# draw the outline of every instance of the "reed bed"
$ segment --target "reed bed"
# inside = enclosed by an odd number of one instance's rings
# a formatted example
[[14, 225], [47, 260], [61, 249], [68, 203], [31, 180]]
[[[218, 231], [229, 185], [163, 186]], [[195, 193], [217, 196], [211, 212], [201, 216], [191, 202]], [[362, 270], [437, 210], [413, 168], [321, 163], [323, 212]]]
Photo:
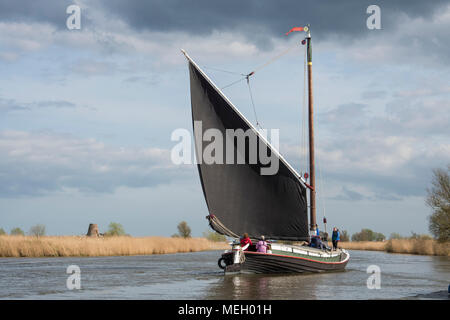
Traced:
[[[41, 237], [1, 235], [0, 240], [0, 257], [61, 257], [82, 256], [86, 257], [101, 256], [117, 256], [162, 254], [226, 249], [230, 246], [224, 242], [215, 242], [202, 238], [187, 238], [147, 237], [134, 237], [124, 236], [99, 238], [79, 236], [47, 236]], [[450, 243], [440, 243], [434, 240], [414, 239], [394, 239], [389, 241], [379, 242], [368, 241], [354, 242], [340, 242], [339, 247], [351, 250], [385, 251], [391, 253], [400, 253], [426, 255], [450, 256]]]
[[394, 239], [389, 241], [379, 242], [366, 241], [356, 242], [340, 242], [338, 246], [345, 249], [354, 250], [385, 251], [391, 253], [399, 253], [410, 254], [427, 255], [446, 256], [450, 256], [450, 243], [447, 242], [441, 243], [435, 240], [425, 239]]
[[64, 257], [81, 256], [85, 257], [102, 256], [148, 255], [155, 254], [161, 254], [202, 251], [211, 250], [219, 250], [228, 248], [228, 244], [223, 242], [213, 242], [203, 238], [187, 238], [147, 237], [134, 237], [124, 236], [99, 238], [76, 236], [46, 236], [37, 238], [32, 236], [16, 236], [4, 235], [0, 237], [0, 257]]
[[342, 248], [352, 250], [359, 250], [378, 251], [385, 251], [386, 243], [386, 242], [365, 241], [354, 241], [352, 242], [339, 242], [339, 247]]
[[394, 239], [387, 241], [385, 251], [392, 253], [403, 253], [423, 255], [431, 255], [446, 256], [450, 256], [450, 242], [440, 243], [434, 240], [407, 239]]

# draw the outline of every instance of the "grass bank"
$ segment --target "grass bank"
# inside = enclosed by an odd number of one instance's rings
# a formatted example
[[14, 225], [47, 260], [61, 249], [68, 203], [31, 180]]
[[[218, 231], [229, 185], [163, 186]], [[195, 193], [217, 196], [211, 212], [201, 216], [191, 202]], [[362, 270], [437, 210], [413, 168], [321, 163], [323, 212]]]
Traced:
[[2, 235], [0, 238], [0, 257], [66, 257], [81, 256], [85, 257], [102, 256], [148, 255], [153, 254], [160, 254], [217, 250], [228, 248], [228, 244], [221, 242], [213, 242], [203, 238], [189, 238], [143, 237], [132, 237], [126, 236], [98, 238], [74, 236], [46, 236], [37, 238], [32, 236], [18, 236]]
[[434, 240], [410, 239], [394, 239], [389, 241], [379, 242], [368, 241], [354, 242], [340, 242], [338, 247], [351, 250], [360, 250], [383, 251], [391, 253], [401, 253], [410, 254], [427, 255], [450, 256], [450, 243], [440, 243]]

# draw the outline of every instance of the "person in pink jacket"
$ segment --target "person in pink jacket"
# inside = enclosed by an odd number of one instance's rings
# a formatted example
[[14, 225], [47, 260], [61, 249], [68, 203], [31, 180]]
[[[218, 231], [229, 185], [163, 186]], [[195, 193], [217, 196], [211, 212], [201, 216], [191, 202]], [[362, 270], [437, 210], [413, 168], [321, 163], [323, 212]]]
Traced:
[[265, 240], [265, 237], [263, 236], [262, 235], [260, 239], [257, 243], [256, 246], [257, 252], [266, 253], [267, 253], [268, 244]]

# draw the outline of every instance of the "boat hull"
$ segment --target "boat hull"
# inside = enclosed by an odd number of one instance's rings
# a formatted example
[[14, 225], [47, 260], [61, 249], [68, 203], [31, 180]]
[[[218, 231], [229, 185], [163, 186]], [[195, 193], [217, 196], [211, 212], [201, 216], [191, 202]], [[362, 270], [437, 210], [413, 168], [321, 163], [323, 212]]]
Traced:
[[[327, 260], [314, 257], [307, 257], [295, 256], [284, 254], [277, 254], [253, 252], [244, 252], [245, 259], [240, 263], [236, 263], [230, 264], [225, 267], [225, 274], [236, 273], [308, 273], [331, 272], [343, 271], [348, 263], [349, 255], [347, 251], [341, 251], [339, 255], [335, 256], [333, 260], [338, 260], [336, 261], [325, 261]], [[234, 253], [225, 253], [222, 257], [228, 254], [232, 255]]]

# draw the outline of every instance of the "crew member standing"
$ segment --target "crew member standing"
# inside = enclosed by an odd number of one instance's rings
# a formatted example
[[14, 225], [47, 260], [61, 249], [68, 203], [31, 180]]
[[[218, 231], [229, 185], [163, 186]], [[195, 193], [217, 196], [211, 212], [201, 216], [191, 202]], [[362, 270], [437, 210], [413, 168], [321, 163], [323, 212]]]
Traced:
[[340, 241], [340, 234], [339, 230], [335, 227], [334, 226], [332, 236], [333, 250], [337, 250], [338, 246], [338, 242]]

